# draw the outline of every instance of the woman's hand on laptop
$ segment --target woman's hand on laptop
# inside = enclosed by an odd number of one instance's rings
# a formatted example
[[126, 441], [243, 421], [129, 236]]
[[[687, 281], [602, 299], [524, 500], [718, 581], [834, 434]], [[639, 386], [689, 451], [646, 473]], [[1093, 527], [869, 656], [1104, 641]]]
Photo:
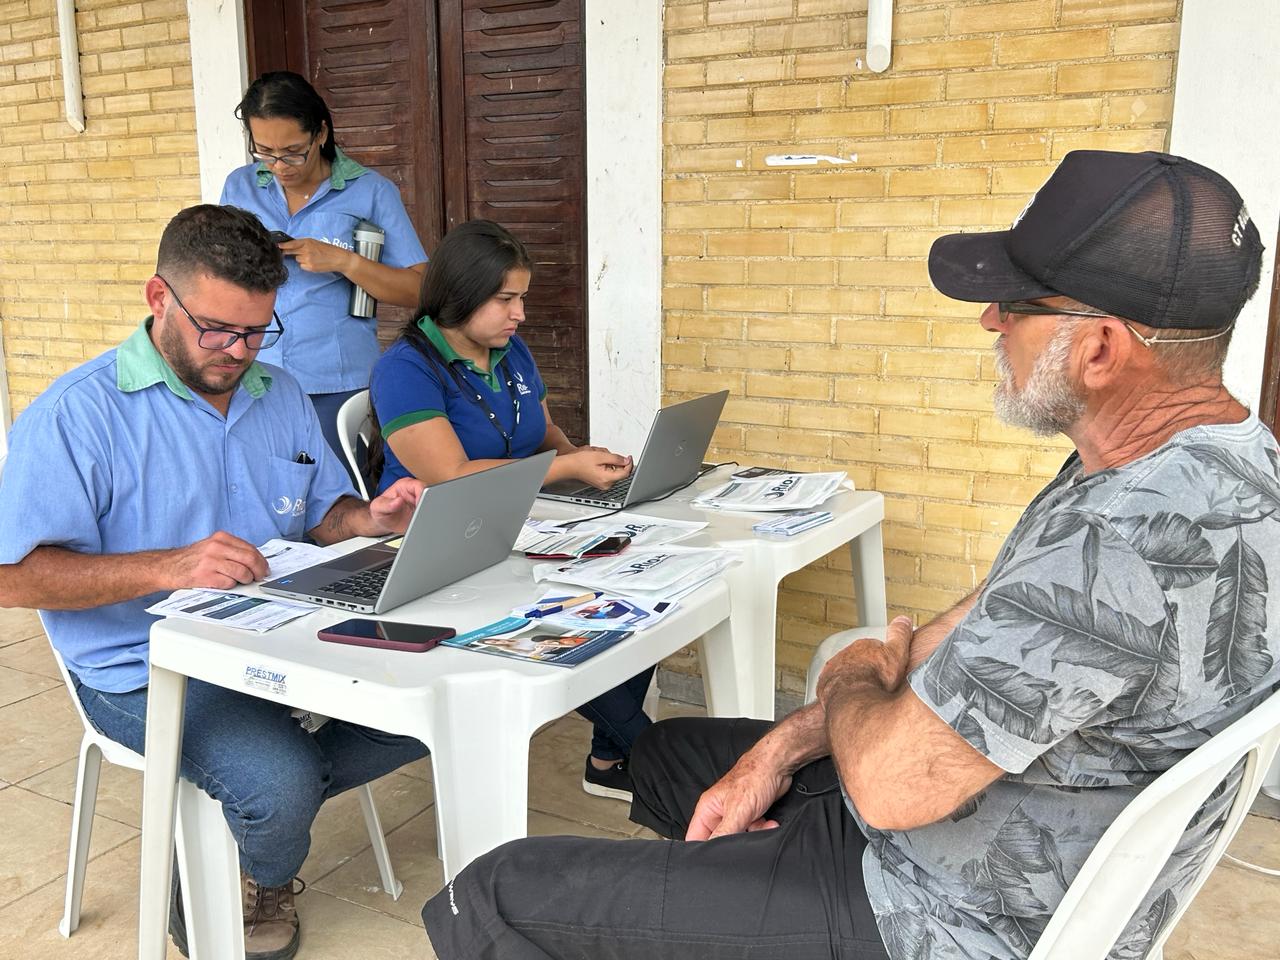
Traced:
[[557, 455], [548, 473], [548, 481], [576, 479], [602, 490], [607, 489], [614, 483], [630, 475], [633, 466], [632, 458], [613, 453], [604, 448], [594, 447], [583, 447], [572, 452]]

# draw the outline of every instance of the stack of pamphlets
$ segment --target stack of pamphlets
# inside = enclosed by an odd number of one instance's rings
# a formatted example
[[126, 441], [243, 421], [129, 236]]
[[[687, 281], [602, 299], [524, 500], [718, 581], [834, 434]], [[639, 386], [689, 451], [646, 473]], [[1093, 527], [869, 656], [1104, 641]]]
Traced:
[[561, 635], [548, 629], [539, 620], [511, 617], [445, 640], [442, 645], [515, 659], [568, 667], [575, 666], [632, 635], [630, 630], [584, 630]]
[[772, 539], [785, 539], [826, 523], [832, 519], [832, 513], [825, 511], [802, 511], [795, 513], [783, 514], [755, 523], [752, 528], [756, 535]]
[[551, 581], [583, 586], [606, 593], [651, 603], [676, 600], [701, 586], [739, 559], [736, 554], [726, 549], [682, 547], [673, 545], [659, 548], [643, 549], [632, 548], [621, 556], [554, 562], [535, 565], [533, 569], [535, 581]]
[[818, 507], [843, 487], [849, 487], [847, 474], [842, 472], [806, 474], [791, 473], [746, 479], [733, 479], [724, 485], [694, 499], [691, 505], [704, 509], [731, 512], [768, 512], [805, 510]]
[[583, 556], [604, 540], [615, 537], [627, 537], [632, 547], [645, 545], [650, 546], [677, 541], [693, 535], [707, 526], [706, 521], [690, 521], [642, 516], [638, 514], [622, 513], [610, 517], [586, 521], [564, 520], [560, 521], [528, 519], [513, 548], [517, 552], [539, 555]]

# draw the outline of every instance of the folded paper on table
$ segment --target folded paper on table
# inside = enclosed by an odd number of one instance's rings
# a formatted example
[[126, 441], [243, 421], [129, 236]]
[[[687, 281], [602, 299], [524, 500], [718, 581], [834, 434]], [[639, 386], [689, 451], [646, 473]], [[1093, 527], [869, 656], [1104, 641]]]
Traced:
[[176, 591], [168, 597], [150, 606], [146, 612], [165, 617], [179, 618], [260, 632], [264, 632], [314, 612], [318, 607], [314, 605], [205, 589], [187, 589]]
[[772, 512], [810, 509], [819, 506], [841, 489], [852, 489], [845, 472], [830, 472], [809, 474], [787, 474], [747, 479], [735, 479], [694, 499], [691, 505], [704, 509], [731, 512]]
[[535, 564], [533, 571], [535, 580], [574, 584], [651, 603], [676, 600], [696, 589], [740, 559], [734, 552], [723, 549], [673, 546], [643, 550], [632, 549], [622, 556]]

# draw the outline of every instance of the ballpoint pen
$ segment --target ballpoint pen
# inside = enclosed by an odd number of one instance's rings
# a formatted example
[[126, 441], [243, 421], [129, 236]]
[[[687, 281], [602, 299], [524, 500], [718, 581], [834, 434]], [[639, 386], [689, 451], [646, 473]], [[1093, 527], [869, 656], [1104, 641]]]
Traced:
[[551, 603], [536, 606], [524, 615], [528, 619], [537, 619], [556, 614], [572, 608], [582, 603], [599, 598], [603, 593], [599, 591], [590, 591], [578, 596]]

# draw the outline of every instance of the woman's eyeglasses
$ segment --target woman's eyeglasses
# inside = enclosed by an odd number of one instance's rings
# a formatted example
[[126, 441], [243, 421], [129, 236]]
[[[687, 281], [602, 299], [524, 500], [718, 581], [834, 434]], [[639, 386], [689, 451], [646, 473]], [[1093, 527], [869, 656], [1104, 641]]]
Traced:
[[289, 166], [300, 166], [305, 163], [317, 137], [313, 135], [304, 151], [300, 153], [271, 154], [260, 151], [254, 143], [250, 142], [250, 155], [257, 161], [269, 167], [279, 162]]

